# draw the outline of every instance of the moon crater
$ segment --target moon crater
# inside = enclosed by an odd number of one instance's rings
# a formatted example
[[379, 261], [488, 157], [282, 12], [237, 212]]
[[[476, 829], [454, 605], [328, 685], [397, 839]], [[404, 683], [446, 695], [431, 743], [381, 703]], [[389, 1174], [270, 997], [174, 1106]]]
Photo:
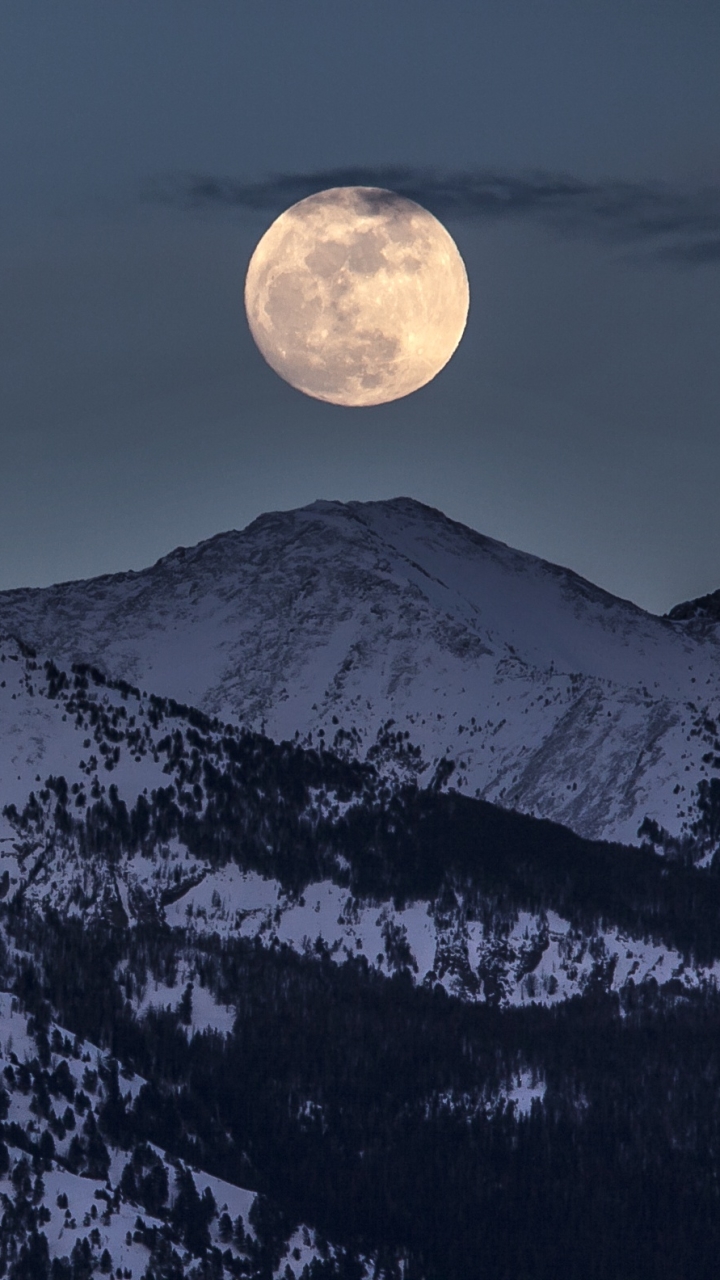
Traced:
[[380, 188], [334, 188], [303, 199], [282, 214], [262, 237], [250, 261], [245, 286], [245, 304], [251, 332], [264, 358], [281, 377], [309, 396], [341, 405], [373, 405], [397, 399], [428, 383], [449, 360], [463, 335], [469, 303], [468, 282], [461, 256], [448, 232], [430, 213], [414, 202]]

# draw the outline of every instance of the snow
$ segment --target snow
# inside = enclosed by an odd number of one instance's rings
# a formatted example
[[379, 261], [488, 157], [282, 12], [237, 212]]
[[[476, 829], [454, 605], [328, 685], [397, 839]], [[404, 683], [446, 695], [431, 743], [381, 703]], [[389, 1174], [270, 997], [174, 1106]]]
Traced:
[[[298, 511], [266, 515], [241, 532], [228, 533], [171, 554], [146, 571], [41, 589], [0, 593], [0, 626], [31, 641], [65, 666], [78, 657], [151, 690], [268, 732], [273, 737], [332, 742], [339, 727], [348, 734], [342, 749], [370, 753], [385, 769], [429, 779], [437, 761], [447, 756], [458, 763], [450, 786], [562, 822], [585, 835], [633, 842], [647, 813], [676, 836], [686, 828], [689, 793], [710, 770], [702, 757], [715, 748], [702, 722], [720, 713], [720, 631], [653, 617], [563, 569], [483, 537], [415, 501], [399, 499], [375, 504], [318, 502]], [[60, 769], [42, 714], [13, 720], [6, 698], [0, 705], [1, 736], [22, 767], [0, 766], [0, 789], [11, 800], [18, 773]], [[411, 760], [398, 743], [382, 746], [383, 728], [389, 720], [421, 754]], [[130, 784], [129, 761], [119, 762], [118, 784]], [[152, 760], [143, 763], [152, 785]], [[17, 671], [6, 687], [16, 692]]]
[[[189, 1035], [211, 1030], [226, 1036], [232, 1031], [236, 1015], [233, 1008], [219, 1003], [207, 988], [193, 983], [191, 1019], [187, 1029]], [[156, 980], [150, 980], [141, 999], [135, 1002], [136, 1011], [141, 1018], [149, 1009], [175, 1011], [181, 1002], [189, 975], [186, 975], [172, 987]]]
[[544, 1081], [536, 1077], [529, 1070], [525, 1069], [518, 1074], [517, 1078], [503, 1096], [505, 1101], [514, 1105], [515, 1113], [520, 1116], [526, 1116], [530, 1114], [534, 1102], [542, 1103], [545, 1097], [546, 1087]]
[[164, 910], [168, 924], [200, 933], [216, 933], [222, 936], [259, 937], [268, 943], [285, 943], [301, 952], [312, 950], [317, 939], [323, 942], [336, 959], [341, 960], [351, 955], [363, 955], [374, 964], [380, 955], [385, 965], [385, 927], [390, 921], [403, 932], [412, 951], [417, 975], [422, 980], [432, 968], [435, 956], [435, 931], [427, 903], [414, 903], [398, 911], [385, 904], [359, 903], [344, 889], [329, 881], [310, 884], [298, 899], [287, 895], [277, 881], [231, 866], [205, 876], [203, 881]]
[[[285, 894], [277, 881], [229, 867], [210, 875], [165, 910], [168, 924], [187, 927], [190, 935], [217, 934], [223, 937], [257, 937], [268, 947], [282, 942], [302, 954], [316, 954], [319, 945], [338, 963], [360, 955], [381, 972], [392, 973], [388, 928], [409, 947], [409, 970], [416, 985], [440, 983], [452, 995], [471, 1000], [487, 999], [484, 974], [491, 969], [502, 1005], [553, 1004], [582, 993], [597, 975], [609, 975], [609, 989], [619, 990], [630, 981], [637, 984], [654, 979], [661, 985], [677, 978], [687, 987], [720, 982], [720, 962], [708, 967], [686, 964], [681, 955], [670, 948], [611, 929], [599, 929], [589, 936], [552, 911], [539, 915], [520, 910], [512, 923], [487, 932], [482, 923], [469, 917], [462, 898], [449, 913], [428, 902], [414, 902], [399, 910], [392, 905], [363, 902], [330, 881], [312, 883], [298, 900]], [[141, 1008], [156, 1004], [177, 1007], [184, 988], [180, 980], [175, 988], [147, 989]], [[208, 1015], [220, 1031], [232, 1029], [232, 1015], [218, 1010]], [[200, 995], [196, 986], [193, 1001]]]
[[[234, 723], [366, 758], [388, 776], [428, 783], [443, 758], [455, 763], [449, 787], [561, 822], [584, 835], [634, 843], [646, 815], [678, 839], [693, 829], [698, 781], [720, 775], [720, 627], [657, 619], [564, 570], [483, 537], [408, 499], [379, 503], [317, 503], [300, 511], [267, 515], [248, 528], [172, 554], [146, 571], [44, 589], [0, 593], [0, 628], [39, 646], [36, 662], [15, 639], [0, 640], [0, 805], [23, 807], [51, 774], [88, 793], [93, 779], [132, 806], [138, 796], [173, 781], [156, 746], [173, 720], [152, 728], [147, 692], [173, 697]], [[458, 891], [455, 903], [361, 901], [330, 879], [308, 885], [295, 897], [274, 880], [232, 865], [212, 869], [173, 840], [119, 861], [110, 876], [102, 859], [84, 859], [51, 831], [52, 795], [46, 830], [25, 833], [0, 813], [0, 897], [18, 893], [41, 912], [48, 902], [89, 921], [114, 908], [131, 923], [138, 895], [148, 896], [188, 943], [173, 986], [152, 978], [134, 998], [136, 1013], [178, 1008], [188, 982], [194, 983], [188, 1035], [209, 1030], [229, 1035], [236, 1015], [195, 977], [191, 944], [204, 935], [256, 939], [309, 955], [327, 951], [338, 965], [358, 956], [384, 974], [405, 967], [414, 982], [468, 1001], [497, 1000], [502, 1006], [551, 1005], [582, 993], [599, 977], [612, 991], [647, 981], [720, 984], [720, 965], [694, 966], [671, 948], [605, 926], [583, 931], [556, 913], [519, 912], [486, 927]], [[69, 1254], [76, 1239], [95, 1229], [115, 1264], [143, 1274], [148, 1250], [132, 1238], [138, 1209], [121, 1201], [109, 1217], [98, 1194], [105, 1186], [56, 1167], [44, 1176], [51, 1255]], [[83, 659], [148, 691], [137, 695], [100, 685], [88, 691], [95, 708], [118, 721], [117, 759], [105, 770], [100, 733], [67, 708], [67, 691], [50, 696], [42, 664], [47, 653], [62, 667]], [[511, 1106], [522, 1116], [545, 1097], [545, 1082], [523, 1067], [493, 1098], [446, 1095], [434, 1101], [452, 1108]], [[0, 991], [0, 1069], [35, 1058], [37, 1048], [15, 998]], [[210, 1186], [220, 1211], [247, 1219], [255, 1194], [196, 1171], [198, 1189]], [[8, 1120], [37, 1135], [45, 1122], [30, 1109], [31, 1094], [11, 1088]], [[83, 1042], [65, 1060], [77, 1086], [102, 1057], [97, 1047]], [[311, 1233], [301, 1227], [283, 1259], [297, 1272], [317, 1254]], [[121, 1177], [128, 1153], [111, 1149], [110, 1185]], [[318, 792], [313, 798], [328, 815], [347, 808]], [[120, 1076], [121, 1091], [135, 1098], [144, 1081]], [[71, 1131], [55, 1145], [61, 1159], [71, 1142]], [[69, 1216], [56, 1203], [60, 1189], [69, 1196]], [[130, 723], [141, 734], [134, 748], [126, 733]], [[699, 849], [706, 866], [715, 849]]]
[[[715, 702], [720, 709], [719, 632], [659, 620], [558, 568], [474, 534], [415, 502], [365, 504], [318, 503], [301, 511], [263, 517], [243, 533], [222, 535], [141, 573], [0, 596], [0, 620], [51, 647], [58, 660], [87, 657], [142, 685], [267, 728], [271, 734], [333, 745], [371, 758], [379, 770], [428, 783], [440, 758], [456, 760], [450, 786], [561, 821], [584, 833], [634, 841], [645, 814], [680, 838], [698, 814], [692, 796], [700, 778], [713, 775]], [[48, 900], [67, 914], [132, 921], [141, 901], [165, 902], [165, 920], [192, 933], [254, 938], [312, 952], [320, 942], [339, 963], [358, 955], [388, 974], [407, 946], [413, 979], [471, 1000], [487, 998], [489, 981], [504, 1002], [555, 1001], [581, 991], [602, 967], [615, 987], [627, 981], [716, 980], [665, 949], [607, 932], [585, 937], [564, 924], [519, 915], [508, 931], [486, 935], [462, 904], [445, 919], [432, 902], [410, 902], [402, 912], [387, 903], [356, 901], [329, 879], [292, 898], [276, 882], [232, 866], [212, 870], [174, 839], [117, 861], [110, 876], [103, 858], [88, 858], [52, 832], [52, 795], [44, 803], [47, 825], [24, 833], [5, 816], [0, 821], [0, 892], [43, 909]], [[116, 722], [113, 769], [105, 770], [100, 747], [108, 744], [87, 711], [76, 716], [63, 689], [50, 696], [41, 655], [35, 661], [13, 640], [0, 641], [0, 801], [22, 807], [51, 773], [87, 795], [93, 780], [132, 806], [138, 796], [174, 780], [157, 743], [174, 727], [171, 714], [155, 728], [147, 696], [90, 682], [91, 710]], [[191, 1030], [230, 1031], [234, 1014], [195, 984]], [[185, 985], [145, 991], [142, 1007], [177, 1007]], [[314, 798], [327, 814], [348, 806], [318, 793]]]
[[433, 1104], [441, 1111], [456, 1113], [460, 1111], [471, 1121], [473, 1117], [482, 1112], [490, 1116], [499, 1109], [511, 1107], [517, 1117], [526, 1117], [530, 1115], [534, 1103], [542, 1104], [546, 1091], [546, 1085], [543, 1079], [528, 1068], [522, 1068], [507, 1082], [506, 1086], [489, 1095], [478, 1089], [470, 1091], [445, 1090], [434, 1095], [427, 1103], [428, 1114], [433, 1108]]
[[[76, 1241], [87, 1236], [92, 1228], [97, 1228], [100, 1234], [100, 1242], [93, 1251], [99, 1254], [107, 1247], [115, 1267], [129, 1268], [135, 1276], [142, 1276], [147, 1265], [148, 1250], [138, 1242], [127, 1243], [127, 1234], [133, 1235], [139, 1209], [123, 1201], [107, 1223], [101, 1219], [106, 1202], [96, 1199], [96, 1192], [106, 1190], [106, 1183], [74, 1175], [59, 1168], [43, 1175], [45, 1186], [45, 1203], [52, 1216], [44, 1228], [51, 1258], [70, 1256]], [[56, 1204], [59, 1193], [67, 1194], [69, 1218]], [[162, 1225], [141, 1210], [143, 1219], [149, 1227]], [[94, 1220], [91, 1216], [93, 1206], [98, 1216]]]
[[[108, 1182], [73, 1174], [55, 1160], [42, 1175], [43, 1191], [39, 1202], [50, 1215], [42, 1227], [48, 1241], [50, 1257], [69, 1257], [77, 1241], [89, 1237], [96, 1260], [106, 1247], [111, 1255], [114, 1273], [118, 1266], [139, 1277], [146, 1273], [149, 1249], [135, 1237], [138, 1215], [149, 1229], [164, 1225], [137, 1206], [122, 1199], [118, 1186], [130, 1153], [109, 1145], [110, 1166]], [[219, 1238], [219, 1219], [226, 1212], [234, 1223], [241, 1214], [247, 1235], [255, 1237], [249, 1218], [256, 1192], [235, 1185], [199, 1169], [190, 1170], [200, 1196], [209, 1187], [218, 1210], [210, 1226], [211, 1243], [228, 1248]], [[0, 992], [0, 1074], [10, 1065], [10, 1053], [18, 1061], [32, 1061], [37, 1055], [36, 1042], [27, 1030], [27, 1015], [18, 1008], [18, 1000], [8, 992]], [[82, 1089], [95, 1116], [104, 1093], [101, 1081], [92, 1086], [82, 1080], [88, 1068], [95, 1068], [104, 1057], [97, 1047], [87, 1042], [78, 1042], [62, 1028], [52, 1024], [50, 1034], [57, 1030], [65, 1043], [74, 1045], [74, 1053], [66, 1057], [52, 1054], [51, 1071], [64, 1059], [79, 1093]], [[9, 1098], [8, 1122], [15, 1122], [34, 1139], [44, 1131], [49, 1122], [31, 1109], [32, 1089], [25, 1093], [3, 1075]], [[313, 1231], [301, 1225], [291, 1238], [275, 1275], [281, 1277], [288, 1263], [297, 1274], [318, 1255]], [[10, 1167], [5, 1177], [0, 1176], [0, 1192], [14, 1200], [15, 1192], [11, 1179], [15, 1164], [28, 1157], [24, 1151], [9, 1146]], [[212, 1019], [213, 1002], [206, 991], [197, 992], [198, 1026]], [[77, 1126], [62, 1140], [55, 1139], [56, 1154], [62, 1158], [66, 1153], [73, 1133], [82, 1127], [84, 1111], [79, 1108], [77, 1096], [72, 1110], [77, 1113]], [[153, 1145], [153, 1150], [166, 1167], [171, 1206], [175, 1195], [175, 1166], [161, 1149]], [[144, 1081], [137, 1075], [130, 1082], [120, 1073], [120, 1088], [129, 1097], [136, 1097]], [[197, 1262], [177, 1246], [184, 1266], [191, 1268]], [[54, 1099], [55, 1109], [65, 1110], [65, 1099]], [[58, 1206], [58, 1196], [67, 1196], [67, 1206]], [[230, 1245], [232, 1254], [239, 1253], [235, 1244]]]
[[4, 1058], [9, 1059], [10, 1052], [14, 1052], [20, 1062], [31, 1057], [36, 1053], [35, 1041], [27, 1034], [27, 1016], [19, 1012], [18, 1000], [8, 992], [0, 992], [0, 1044]]

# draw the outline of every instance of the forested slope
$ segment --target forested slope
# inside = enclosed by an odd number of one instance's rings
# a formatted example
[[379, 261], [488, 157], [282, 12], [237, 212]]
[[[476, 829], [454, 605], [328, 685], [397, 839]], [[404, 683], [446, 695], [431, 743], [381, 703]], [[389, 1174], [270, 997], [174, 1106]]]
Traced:
[[[296, 1275], [304, 1280], [429, 1279], [697, 1280], [715, 1274], [720, 1238], [720, 877], [713, 854], [716, 797], [701, 790], [693, 838], [669, 843], [650, 823], [643, 848], [589, 842], [560, 826], [443, 790], [442, 771], [427, 789], [330, 751], [277, 742], [106, 677], [82, 664], [67, 672], [27, 650], [6, 650], [5, 697], [16, 715], [14, 799], [6, 807], [0, 907], [0, 986], [18, 1007], [3, 1025], [7, 1111], [2, 1126], [0, 1260], [10, 1276], [76, 1280], [119, 1264], [153, 1278]], [[83, 1205], [83, 1179], [106, 1196], [99, 1223], [51, 1201], [56, 1185], [67, 1185]], [[243, 1226], [200, 1194], [210, 1184], [256, 1208]]]

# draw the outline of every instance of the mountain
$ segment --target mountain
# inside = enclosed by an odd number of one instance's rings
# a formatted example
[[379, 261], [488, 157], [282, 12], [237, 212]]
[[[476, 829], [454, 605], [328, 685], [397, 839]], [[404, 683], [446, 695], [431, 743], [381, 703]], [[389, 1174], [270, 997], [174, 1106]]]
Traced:
[[[715, 624], [705, 610], [677, 620], [654, 618], [566, 572], [482, 538], [413, 502], [323, 505], [263, 519], [139, 573], [3, 596], [0, 653], [0, 1273], [10, 1280], [82, 1280], [111, 1273], [160, 1280], [452, 1280], [565, 1277], [569, 1280], [711, 1280], [720, 1248], [720, 752], [716, 726]], [[628, 843], [588, 837], [626, 832]]]
[[[178, 930], [192, 948], [203, 938], [253, 939], [266, 948], [282, 946], [344, 964], [357, 959], [383, 975], [404, 973], [416, 987], [441, 988], [464, 1001], [501, 1005], [557, 1004], [594, 986], [613, 991], [647, 980], [693, 989], [720, 976], [720, 883], [711, 841], [698, 869], [686, 853], [659, 859], [653, 849], [591, 843], [562, 827], [431, 785], [386, 777], [383, 769], [329, 752], [273, 740], [116, 680], [83, 663], [68, 672], [11, 642], [0, 645], [0, 785], [5, 802], [0, 815], [0, 896], [14, 909], [115, 930], [147, 924]], [[164, 997], [175, 1009], [183, 992], [163, 984]], [[226, 1030], [230, 1014], [222, 1009], [216, 1013]]]
[[63, 666], [87, 661], [113, 677], [281, 740], [321, 744], [427, 786], [439, 774], [457, 792], [563, 823], [585, 837], [634, 843], [646, 818], [665, 842], [686, 840], [698, 818], [699, 784], [709, 785], [720, 766], [720, 635], [712, 624], [656, 617], [595, 587], [572, 572], [495, 542], [408, 498], [376, 503], [317, 502], [301, 510], [262, 516], [243, 531], [222, 534], [191, 549], [179, 548], [147, 570], [0, 594], [0, 633], [17, 636]]

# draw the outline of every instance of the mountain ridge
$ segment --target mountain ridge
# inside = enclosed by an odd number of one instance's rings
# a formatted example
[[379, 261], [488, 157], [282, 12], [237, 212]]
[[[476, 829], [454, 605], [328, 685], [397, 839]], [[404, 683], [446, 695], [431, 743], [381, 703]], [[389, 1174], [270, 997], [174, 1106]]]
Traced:
[[0, 594], [0, 631], [19, 636], [64, 665], [87, 661], [114, 676], [279, 739], [326, 743], [427, 785], [440, 768], [459, 791], [563, 823], [586, 837], [634, 842], [646, 817], [678, 840], [691, 830], [698, 783], [713, 776], [720, 705], [720, 637], [713, 629], [653, 616], [567, 570], [489, 539], [411, 498], [369, 503], [316, 502], [298, 511], [266, 513], [241, 531], [219, 534], [193, 548], [177, 548], [147, 570]]

